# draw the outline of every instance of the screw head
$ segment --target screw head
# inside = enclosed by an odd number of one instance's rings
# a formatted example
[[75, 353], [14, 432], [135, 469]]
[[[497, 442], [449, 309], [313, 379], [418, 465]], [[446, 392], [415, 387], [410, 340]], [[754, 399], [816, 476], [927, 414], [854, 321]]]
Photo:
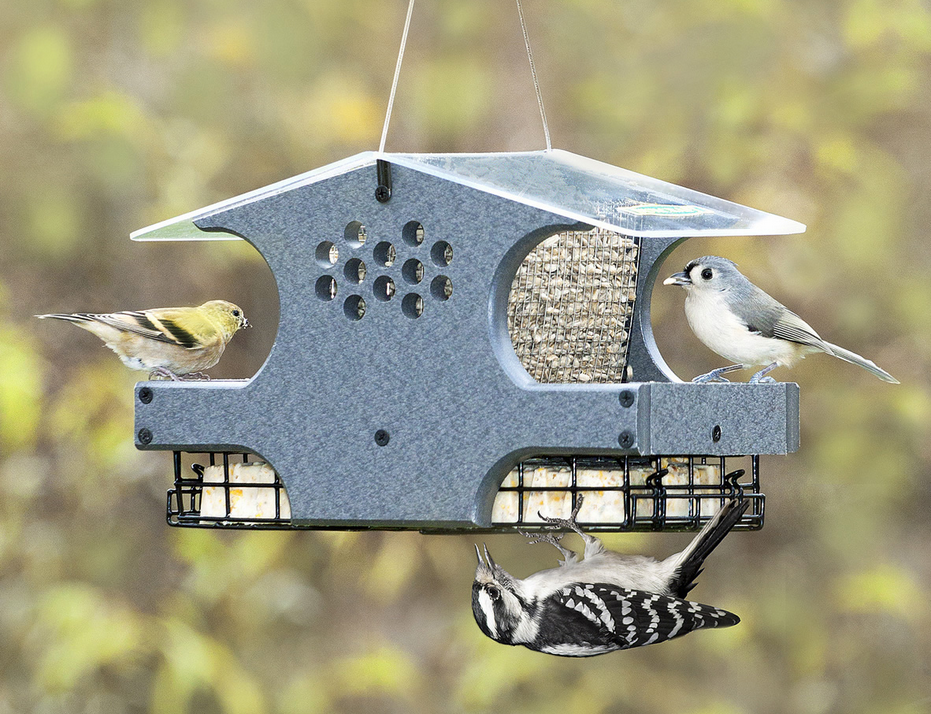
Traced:
[[634, 435], [629, 431], [624, 431], [619, 434], [618, 441], [619, 445], [623, 448], [631, 448], [634, 443]]
[[375, 196], [376, 200], [382, 203], [386, 203], [391, 198], [391, 193], [387, 186], [379, 185], [375, 191]]
[[139, 399], [142, 403], [147, 404], [151, 403], [154, 395], [150, 387], [143, 387], [139, 389], [138, 395]]
[[374, 436], [376, 444], [380, 446], [385, 446], [389, 443], [390, 439], [390, 435], [385, 429], [380, 429], [375, 432], [375, 436]]
[[722, 430], [720, 425], [715, 425], [712, 430], [712, 442], [717, 443], [722, 439]]
[[144, 445], [147, 445], [151, 443], [153, 439], [153, 435], [151, 431], [147, 428], [141, 428], [138, 432], [137, 436], [140, 443]]
[[631, 407], [633, 405], [635, 398], [633, 392], [625, 390], [620, 392], [619, 396], [619, 400], [622, 407], [627, 408]]

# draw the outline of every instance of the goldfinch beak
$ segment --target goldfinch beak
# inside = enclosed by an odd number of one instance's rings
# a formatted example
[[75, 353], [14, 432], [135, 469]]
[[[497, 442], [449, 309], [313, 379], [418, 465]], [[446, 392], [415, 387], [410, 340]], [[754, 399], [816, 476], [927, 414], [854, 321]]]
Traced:
[[679, 272], [670, 276], [664, 280], [663, 284], [666, 285], [689, 286], [693, 283], [686, 272]]

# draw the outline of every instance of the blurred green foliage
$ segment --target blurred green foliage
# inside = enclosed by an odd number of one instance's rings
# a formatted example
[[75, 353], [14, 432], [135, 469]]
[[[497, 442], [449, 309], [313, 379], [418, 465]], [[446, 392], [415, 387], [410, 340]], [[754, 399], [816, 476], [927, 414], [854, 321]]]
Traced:
[[[218, 533], [167, 529], [163, 516], [171, 459], [133, 450], [131, 389], [134, 379], [95, 338], [66, 326], [35, 322], [33, 313], [130, 309], [226, 298], [241, 304], [257, 328], [236, 338], [214, 375], [244, 377], [261, 367], [277, 328], [277, 292], [264, 261], [245, 243], [132, 244], [129, 231], [377, 146], [406, 4], [371, 0], [148, 1], [38, 0], [0, 5], [0, 534], [0, 712], [514, 712], [855, 713], [928, 712], [931, 700], [931, 487], [931, 279], [926, 227], [931, 221], [931, 11], [922, 0], [822, 0], [524, 1], [556, 146], [807, 222], [807, 237], [688, 242], [671, 257], [670, 269], [708, 251], [733, 257], [753, 279], [806, 317], [825, 337], [868, 356], [903, 380], [893, 388], [833, 359], [813, 356], [791, 374], [802, 386], [803, 446], [797, 455], [763, 460], [768, 522], [762, 533], [732, 536], [710, 560], [694, 597], [740, 613], [740, 627], [580, 662], [495, 645], [476, 629], [469, 609], [473, 540], [402, 533]], [[541, 149], [543, 140], [514, 6], [506, 2], [434, 0], [417, 6], [387, 149], [412, 152]], [[687, 332], [678, 291], [657, 289], [653, 309], [658, 341], [673, 368], [686, 378], [720, 364]], [[487, 540], [498, 561], [520, 576], [555, 563], [551, 553], [500, 535]], [[666, 555], [689, 536], [611, 537], [613, 548]]]

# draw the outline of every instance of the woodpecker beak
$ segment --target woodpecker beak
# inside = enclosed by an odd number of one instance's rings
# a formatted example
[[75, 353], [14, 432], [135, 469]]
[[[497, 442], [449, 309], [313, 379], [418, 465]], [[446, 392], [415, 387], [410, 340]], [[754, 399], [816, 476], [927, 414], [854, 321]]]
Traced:
[[691, 280], [686, 272], [679, 272], [670, 276], [664, 280], [663, 284], [666, 285], [689, 286], [693, 284]]
[[488, 550], [486, 545], [483, 544], [485, 557], [489, 566], [493, 569], [496, 569], [497, 567], [493, 559]]
[[494, 565], [488, 552], [486, 547], [485, 550], [485, 555], [487, 556], [488, 562], [484, 559], [477, 543], [475, 546], [476, 554], [478, 562], [477, 573], [476, 572], [477, 578], [479, 573], [484, 573], [488, 576], [491, 576], [494, 571]]
[[512, 590], [515, 588], [515, 582], [513, 577], [497, 564], [495, 562], [484, 543], [483, 546], [484, 558], [481, 550], [475, 545], [478, 567], [476, 573], [476, 581], [480, 576], [494, 581], [500, 586]]

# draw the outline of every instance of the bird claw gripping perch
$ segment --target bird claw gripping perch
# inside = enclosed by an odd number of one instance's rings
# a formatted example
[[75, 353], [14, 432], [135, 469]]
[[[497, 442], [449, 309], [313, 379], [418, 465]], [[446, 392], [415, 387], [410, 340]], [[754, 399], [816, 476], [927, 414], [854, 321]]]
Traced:
[[772, 377], [766, 375], [774, 369], [778, 366], [778, 363], [774, 362], [752, 375], [749, 381], [751, 383], [774, 383], [776, 380]]
[[551, 530], [564, 529], [572, 530], [584, 538], [589, 538], [580, 528], [577, 523], [577, 517], [584, 500], [584, 496], [578, 493], [575, 506], [568, 519], [545, 516], [538, 511], [539, 518], [547, 523], [545, 527]]
[[165, 367], [157, 367], [150, 372], [150, 379], [154, 379], [159, 377], [163, 377], [172, 381], [183, 381], [181, 377]]
[[556, 547], [562, 549], [560, 542], [564, 534], [560, 534], [556, 535], [551, 533], [534, 533], [525, 531], [518, 529], [518, 533], [527, 538], [529, 544], [547, 543]]
[[731, 365], [719, 368], [693, 378], [692, 383], [699, 383], [716, 382], [727, 383], [730, 381], [722, 376], [731, 372], [740, 370], [745, 368], [745, 366], [741, 364], [737, 365]]
[[528, 539], [528, 544], [546, 543], [556, 547], [560, 552], [564, 559], [563, 563], [566, 564], [576, 561], [578, 557], [575, 552], [563, 546], [560, 542], [564, 534], [540, 533], [531, 533], [517, 529], [519, 533]]
[[210, 381], [211, 379], [210, 375], [204, 372], [196, 372], [185, 375], [184, 379], [188, 381]]

